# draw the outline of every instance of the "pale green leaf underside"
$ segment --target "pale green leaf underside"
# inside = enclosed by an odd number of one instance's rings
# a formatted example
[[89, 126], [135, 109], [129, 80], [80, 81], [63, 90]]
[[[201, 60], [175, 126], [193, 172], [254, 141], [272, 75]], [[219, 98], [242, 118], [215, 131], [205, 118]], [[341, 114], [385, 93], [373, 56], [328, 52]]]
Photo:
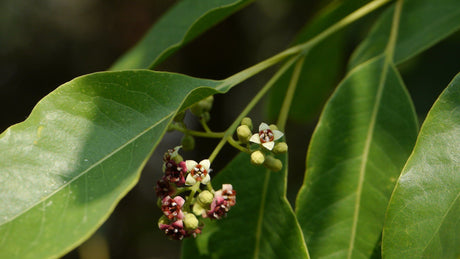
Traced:
[[383, 244], [382, 248], [384, 258], [431, 258], [456, 259], [460, 257], [460, 123], [460, 74], [458, 74], [439, 98], [430, 111], [422, 127], [415, 147], [399, 179], [388, 208], [383, 233]]
[[213, 179], [214, 188], [221, 188], [222, 183], [231, 183], [237, 192], [237, 203], [230, 211], [227, 218], [219, 221], [208, 222], [203, 229], [203, 234], [196, 239], [186, 240], [183, 245], [182, 258], [258, 258], [262, 259], [279, 258], [308, 258], [308, 253], [299, 227], [295, 218], [294, 213], [285, 197], [286, 187], [286, 179], [287, 169], [279, 172], [272, 172], [261, 166], [257, 167], [250, 164], [249, 154], [239, 154], [230, 164]]
[[143, 165], [163, 135], [169, 123], [177, 111], [213, 93], [227, 91], [231, 86], [220, 81], [199, 79], [177, 74], [139, 70], [133, 71], [96, 73], [77, 78], [63, 85], [39, 102], [27, 120], [11, 127], [0, 135], [0, 258], [41, 258], [61, 255], [77, 245], [92, 233], [108, 216], [118, 201], [136, 183]]
[[342, 82], [326, 105], [311, 141], [307, 161], [306, 178], [297, 198], [296, 215], [301, 226], [312, 258], [369, 258], [380, 237], [386, 207], [396, 180], [413, 146], [417, 133], [417, 125], [415, 113], [408, 94], [398, 73], [391, 63], [385, 62], [385, 56], [380, 56], [354, 69]]
[[251, 0], [181, 0], [172, 8], [149, 30], [141, 41], [129, 51], [122, 56], [111, 68], [111, 70], [134, 69], [152, 68], [159, 64], [183, 45], [189, 42], [214, 25], [253, 1]]
[[[445, 38], [460, 28], [460, 1], [456, 0], [405, 0], [403, 4], [399, 27], [399, 31], [395, 49], [394, 63], [398, 64], [412, 57], [421, 52]], [[362, 42], [353, 55], [350, 62], [349, 67], [352, 68], [370, 59], [383, 53], [388, 41], [390, 33], [393, 13], [393, 8], [389, 8], [377, 22], [368, 37]]]

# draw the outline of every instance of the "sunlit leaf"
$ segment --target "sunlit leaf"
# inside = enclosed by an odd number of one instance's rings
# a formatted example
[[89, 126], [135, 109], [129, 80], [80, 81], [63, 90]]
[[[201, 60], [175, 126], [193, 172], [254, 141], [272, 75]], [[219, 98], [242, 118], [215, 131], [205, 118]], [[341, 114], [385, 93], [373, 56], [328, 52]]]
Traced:
[[[394, 63], [398, 64], [406, 60], [421, 52], [445, 38], [460, 28], [460, 1], [456, 0], [440, 0], [436, 1], [428, 0], [405, 0], [403, 4], [399, 27], [399, 31], [395, 49]], [[352, 68], [370, 59], [383, 53], [388, 40], [390, 32], [392, 20], [393, 8], [389, 8], [378, 21], [369, 35], [355, 51], [349, 65]]]
[[311, 141], [307, 161], [306, 178], [297, 199], [296, 214], [303, 231], [312, 258], [369, 258], [372, 254], [375, 246], [379, 241], [386, 207], [396, 180], [413, 146], [417, 133], [417, 125], [415, 113], [409, 96], [399, 75], [393, 65], [385, 60], [385, 56], [380, 56], [354, 69], [342, 82], [326, 105]]
[[111, 68], [111, 70], [116, 70], [142, 68], [153, 68], [185, 44], [189, 42], [201, 34], [208, 29], [251, 2], [253, 0], [181, 0], [172, 8], [149, 30], [141, 41], [117, 61]]
[[199, 79], [177, 74], [140, 70], [134, 71], [97, 73], [77, 78], [63, 85], [39, 102], [25, 122], [12, 126], [0, 135], [0, 258], [46, 258], [61, 255], [79, 244], [99, 227], [114, 208], [116, 204], [136, 183], [142, 168], [154, 148], [158, 143], [176, 112], [211, 94], [228, 90], [231, 85], [221, 81]]
[[273, 258], [308, 258], [308, 253], [299, 227], [294, 214], [285, 196], [286, 190], [286, 180], [287, 172], [286, 168], [279, 172], [272, 172], [261, 166], [257, 167], [250, 164], [249, 154], [240, 154], [221, 172], [212, 180], [214, 188], [221, 188], [222, 183], [231, 183], [237, 192], [237, 203], [230, 211], [227, 218], [218, 221], [208, 222], [203, 230], [203, 234], [196, 239], [187, 240], [184, 244], [182, 250], [183, 258], [262, 258], [266, 259]]
[[424, 122], [412, 154], [406, 164], [391, 199], [387, 212], [383, 234], [383, 258], [432, 258], [455, 259], [460, 257], [460, 120], [460, 75], [457, 75], [433, 106]]

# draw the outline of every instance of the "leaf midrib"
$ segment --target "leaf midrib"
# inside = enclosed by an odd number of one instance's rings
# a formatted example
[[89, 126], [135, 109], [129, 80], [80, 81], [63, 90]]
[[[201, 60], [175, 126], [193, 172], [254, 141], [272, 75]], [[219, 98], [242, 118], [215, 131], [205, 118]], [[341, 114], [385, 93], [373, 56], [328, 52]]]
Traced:
[[265, 174], [265, 178], [262, 191], [262, 195], [263, 199], [261, 201], [259, 212], [255, 238], [256, 238], [255, 242], [254, 257], [252, 258], [256, 259], [259, 258], [260, 244], [261, 237], [262, 231], [262, 227], [263, 217], [265, 209], [266, 196], [268, 188], [270, 175], [270, 171], [266, 169]]
[[168, 114], [163, 118], [161, 119], [133, 137], [117, 148], [96, 162], [64, 184], [49, 194], [38, 201], [34, 203], [26, 209], [19, 213], [13, 216], [8, 220], [2, 223], [0, 226], [7, 224], [15, 219], [31, 210], [37, 206], [41, 203], [47, 200], [63, 189], [97, 166], [101, 164], [115, 154], [142, 136], [147, 133], [155, 127], [160, 124], [174, 115], [176, 111], [172, 111], [172, 112]]
[[364, 177], [366, 173], [367, 162], [368, 162], [370, 146], [371, 144], [380, 105], [386, 80], [386, 75], [388, 71], [389, 63], [384, 62], [383, 67], [376, 97], [376, 101], [373, 107], [372, 115], [371, 116], [371, 120], [366, 137], [366, 141], [363, 150], [362, 161], [360, 165], [358, 184], [356, 192], [356, 199], [354, 211], [353, 216], [353, 222], [351, 232], [350, 243], [348, 251], [347, 258], [351, 258], [353, 253], [354, 245], [356, 237], [357, 227], [358, 222], [362, 191], [364, 182]]
[[361, 200], [362, 190], [364, 182], [364, 178], [366, 171], [366, 167], [369, 156], [369, 152], [371, 144], [380, 105], [388, 71], [391, 64], [393, 64], [394, 54], [399, 26], [403, 0], [399, 0], [396, 4], [394, 11], [394, 13], [391, 30], [388, 42], [383, 56], [385, 57], [376, 97], [376, 101], [373, 108], [370, 125], [366, 136], [366, 140], [363, 152], [363, 159], [360, 168], [358, 184], [356, 194], [357, 194], [353, 217], [353, 223], [351, 231], [350, 243], [348, 251], [347, 258], [350, 259], [353, 253], [355, 243]]

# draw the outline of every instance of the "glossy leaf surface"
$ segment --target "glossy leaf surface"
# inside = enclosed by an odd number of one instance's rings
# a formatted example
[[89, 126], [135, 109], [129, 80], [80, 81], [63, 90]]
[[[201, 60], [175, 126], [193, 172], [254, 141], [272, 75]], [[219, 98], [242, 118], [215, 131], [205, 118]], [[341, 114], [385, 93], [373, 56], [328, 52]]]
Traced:
[[369, 258], [380, 238], [386, 207], [396, 180], [413, 146], [417, 133], [417, 124], [413, 106], [399, 74], [391, 64], [385, 60], [385, 56], [380, 56], [354, 69], [341, 83], [325, 107], [311, 141], [307, 161], [306, 178], [297, 198], [296, 213], [301, 226], [312, 258]]
[[223, 183], [231, 183], [237, 192], [237, 204], [228, 212], [228, 217], [219, 221], [208, 222], [203, 230], [203, 234], [196, 239], [185, 240], [182, 251], [182, 258], [276, 258], [309, 258], [302, 235], [294, 214], [285, 196], [286, 188], [286, 168], [279, 172], [272, 172], [261, 166], [257, 167], [250, 164], [249, 154], [241, 153], [231, 163], [212, 180], [213, 185], [215, 189], [220, 189]]
[[[404, 0], [399, 26], [399, 33], [395, 48], [394, 62], [397, 64], [406, 60], [421, 52], [445, 38], [460, 28], [460, 1], [456, 0], [440, 0], [436, 1], [428, 0]], [[383, 53], [387, 43], [391, 28], [393, 8], [389, 8], [379, 19], [368, 36], [357, 49], [353, 55], [349, 65], [352, 68], [366, 61]]]
[[177, 74], [140, 70], [134, 71], [97, 73], [77, 78], [63, 85], [39, 102], [25, 122], [12, 126], [0, 135], [0, 258], [41, 258], [58, 256], [68, 251], [80, 243], [100, 226], [118, 202], [136, 183], [140, 172], [153, 149], [158, 144], [175, 112], [211, 94], [228, 90], [231, 86], [220, 81], [204, 80]]
[[457, 75], [433, 106], [424, 122], [415, 147], [399, 179], [388, 208], [383, 233], [383, 258], [459, 258], [460, 254], [460, 120], [460, 75]]
[[183, 45], [189, 42], [211, 27], [251, 2], [253, 0], [181, 0], [172, 8], [149, 30], [141, 41], [117, 61], [111, 68], [111, 70], [153, 68], [177, 50]]

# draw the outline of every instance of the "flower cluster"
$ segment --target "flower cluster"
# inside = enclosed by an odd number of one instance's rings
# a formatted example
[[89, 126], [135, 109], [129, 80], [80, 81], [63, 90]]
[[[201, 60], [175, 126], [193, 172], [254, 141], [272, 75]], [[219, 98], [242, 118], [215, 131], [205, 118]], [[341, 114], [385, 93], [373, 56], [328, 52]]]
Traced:
[[254, 134], [252, 132], [252, 122], [250, 118], [246, 117], [241, 121], [241, 125], [237, 129], [237, 136], [241, 143], [249, 144], [252, 143], [257, 144], [256, 149], [251, 149], [251, 162], [256, 165], [262, 165], [273, 171], [278, 171], [282, 169], [282, 164], [281, 160], [275, 158], [273, 155], [279, 154], [287, 152], [287, 144], [284, 142], [277, 142], [285, 135], [280, 131], [278, 130], [277, 126], [273, 124], [269, 126], [268, 124], [262, 123], [259, 125], [258, 132]]
[[232, 206], [236, 204], [236, 193], [231, 184], [223, 184], [222, 189], [214, 191], [211, 184], [210, 170], [210, 162], [207, 158], [198, 163], [192, 160], [184, 160], [178, 153], [180, 146], [167, 151], [163, 158], [163, 168], [164, 176], [157, 182], [156, 193], [159, 198], [159, 202], [163, 215], [160, 219], [158, 225], [160, 229], [169, 237], [176, 240], [181, 240], [186, 237], [199, 235], [204, 225], [201, 218], [220, 219], [224, 217]]

